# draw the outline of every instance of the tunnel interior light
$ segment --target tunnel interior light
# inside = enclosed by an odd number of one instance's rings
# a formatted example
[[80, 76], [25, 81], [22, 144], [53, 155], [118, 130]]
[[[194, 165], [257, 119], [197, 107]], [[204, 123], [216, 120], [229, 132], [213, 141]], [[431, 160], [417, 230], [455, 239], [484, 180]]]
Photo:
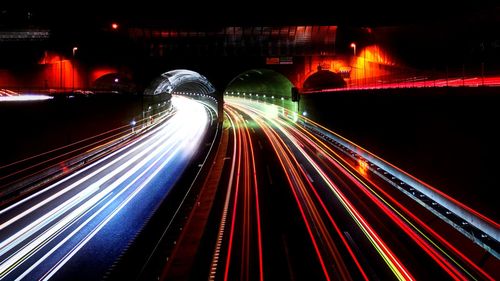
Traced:
[[112, 22], [111, 27], [113, 30], [117, 30], [119, 26], [117, 23], [113, 23]]
[[118, 77], [117, 79], [116, 77], [114, 80], [115, 83], [118, 83], [119, 81]]

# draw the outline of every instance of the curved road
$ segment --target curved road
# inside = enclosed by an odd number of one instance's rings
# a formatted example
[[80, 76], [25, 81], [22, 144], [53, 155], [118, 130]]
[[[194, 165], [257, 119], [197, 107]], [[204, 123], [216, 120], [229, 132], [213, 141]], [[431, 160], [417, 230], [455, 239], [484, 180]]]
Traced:
[[310, 121], [274, 105], [238, 98], [226, 97], [225, 111], [233, 127], [233, 151], [231, 155], [230, 176], [227, 186], [226, 198], [210, 270], [210, 280], [373, 280], [495, 280], [500, 277], [499, 260], [409, 196], [394, 186], [388, 173], [370, 167], [371, 163], [325, 138], [305, 124]]
[[174, 96], [171, 101], [176, 111], [172, 116], [165, 117], [152, 129], [136, 138], [131, 143], [53, 184], [5, 208], [0, 211], [0, 280], [33, 280], [37, 279], [84, 280], [100, 280], [136, 235], [172, 187], [193, 156], [209, 125], [209, 113], [203, 105], [193, 100]]

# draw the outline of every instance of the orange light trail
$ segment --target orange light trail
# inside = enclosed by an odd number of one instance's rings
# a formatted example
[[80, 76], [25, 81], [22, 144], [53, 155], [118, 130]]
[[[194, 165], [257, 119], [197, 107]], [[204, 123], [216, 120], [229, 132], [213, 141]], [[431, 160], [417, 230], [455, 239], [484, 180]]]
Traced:
[[[304, 184], [300, 179], [299, 171], [291, 167], [300, 167], [292, 152], [287, 147], [281, 138], [263, 121], [259, 121], [259, 117], [249, 109], [234, 105], [235, 107], [249, 115], [257, 122], [264, 131], [276, 152], [291, 187], [297, 186], [297, 191], [292, 187], [292, 191], [302, 215], [325, 275], [329, 279], [330, 274], [325, 264], [324, 258], [320, 250], [311, 228], [311, 223], [309, 222], [304, 208], [307, 208], [307, 213], [312, 214], [315, 224], [320, 226], [319, 232], [322, 233], [321, 241], [331, 241], [331, 237], [324, 227], [324, 224], [320, 218], [317, 210], [307, 192]], [[340, 195], [350, 213], [354, 211], [356, 219], [361, 221], [361, 225], [366, 228], [365, 233], [369, 233], [369, 235], [380, 247], [385, 254], [396, 267], [396, 271], [401, 275], [403, 280], [414, 280], [411, 276], [382, 241], [378, 237], [375, 233], [344, 197]], [[327, 243], [327, 247], [330, 251], [330, 255], [337, 256], [336, 260], [337, 268], [343, 279], [350, 279], [349, 274], [345, 269], [337, 252], [332, 243]], [[306, 204], [304, 207], [298, 195], [301, 194]], [[366, 275], [362, 269], [360, 274], [366, 278]], [[359, 262], [355, 259], [355, 263], [359, 266]], [[312, 184], [306, 179], [313, 189]], [[348, 250], [352, 255], [352, 250]]]
[[[264, 280], [263, 252], [262, 245], [261, 223], [259, 197], [253, 145], [251, 139], [250, 133], [244, 119], [232, 110], [226, 110], [226, 113], [232, 125], [237, 145], [235, 153], [237, 153], [236, 174], [234, 180], [230, 181], [228, 190], [232, 190], [234, 184], [234, 191], [233, 206], [231, 216], [231, 223], [227, 253], [224, 272], [224, 280], [228, 280], [230, 271], [233, 252], [237, 250], [234, 247], [235, 235], [237, 235], [236, 228], [238, 222], [238, 202], [241, 197], [243, 213], [241, 224], [242, 229], [241, 233], [242, 239], [241, 251], [239, 256], [241, 260], [240, 275], [240, 280], [252, 280], [252, 271], [251, 264], [253, 215], [252, 210], [255, 210], [255, 216], [256, 226], [258, 266], [259, 270], [258, 276], [259, 280]], [[253, 199], [255, 205], [252, 206]]]
[[[397, 276], [405, 280], [415, 280], [385, 243], [381, 240], [379, 236], [368, 223], [354, 207], [340, 190], [326, 174], [305, 152], [301, 147], [296, 145], [297, 148], [315, 169], [318, 173], [328, 184], [334, 193], [334, 195], [338, 197], [344, 206], [353, 217], [367, 237], [374, 242], [377, 247], [383, 252], [383, 256], [386, 260], [391, 268]], [[282, 130], [283, 133], [291, 138], [288, 132]]]
[[[352, 181], [362, 191], [375, 203], [398, 225], [432, 257], [443, 269], [447, 271], [450, 276], [454, 276], [458, 280], [467, 280], [467, 278], [462, 274], [441, 255], [420, 236], [415, 234], [413, 230], [408, 227], [406, 223], [393, 213], [394, 208], [385, 204], [379, 198], [381, 197], [368, 191], [370, 190], [373, 192], [360, 178], [353, 174], [350, 170], [346, 169], [346, 164], [354, 171], [358, 170], [353, 165], [346, 162], [340, 163], [339, 160], [335, 159], [316, 144], [321, 144], [336, 155], [338, 158], [342, 159], [332, 150], [328, 147], [320, 140], [302, 128], [298, 127], [303, 131], [315, 139], [315, 143], [308, 139], [305, 139], [311, 147], [314, 147], [315, 149], [324, 153], [329, 163], [334, 165]], [[286, 123], [281, 121], [277, 121], [288, 127], [291, 132], [295, 131], [295, 134], [304, 138], [305, 134], [300, 134], [297, 130]], [[324, 165], [328, 170], [330, 165]], [[408, 221], [407, 219], [403, 217], [404, 220]]]
[[[277, 119], [271, 122], [279, 123], [294, 135], [300, 138], [313, 148], [312, 151], [319, 151], [325, 155], [327, 160], [345, 174], [354, 183], [394, 221], [430, 256], [451, 276], [457, 280], [466, 280], [470, 278], [476, 278], [461, 265], [456, 262], [449, 254], [445, 252], [421, 230], [420, 230], [407, 218], [398, 211], [398, 209], [408, 216], [449, 249], [484, 278], [490, 280], [494, 279], [462, 253], [415, 216], [407, 209], [368, 178], [361, 172], [360, 174], [370, 186], [351, 171], [359, 171], [358, 167], [346, 161], [336, 153], [320, 139], [301, 127], [297, 126], [303, 133], [299, 132], [287, 122]], [[256, 109], [246, 106], [239, 105], [258, 114], [263, 114]], [[304, 146], [299, 143], [296, 148], [301, 151]], [[382, 197], [369, 186], [373, 187], [383, 194]], [[468, 277], [458, 270], [458, 268], [467, 273]], [[313, 123], [313, 121], [307, 119], [307, 122]], [[329, 169], [329, 165], [323, 165]], [[390, 203], [386, 202], [385, 197]], [[297, 143], [296, 139], [293, 143]], [[396, 209], [393, 205], [397, 206]]]
[[[261, 126], [272, 145], [278, 156], [278, 159], [285, 173], [288, 182], [291, 187], [297, 185], [301, 186], [297, 179], [299, 178], [296, 173], [295, 178], [293, 174], [291, 174], [295, 171], [291, 168], [287, 169], [287, 167], [293, 167], [293, 166], [288, 157], [279, 155], [284, 154], [284, 150], [279, 144], [272, 134], [266, 126]], [[323, 258], [312, 230], [310, 223], [307, 218], [306, 213], [295, 188], [291, 188], [293, 194], [298, 206], [300, 212], [306, 226], [307, 230], [320, 263], [322, 269], [326, 279], [331, 280]]]
[[[252, 117], [264, 131], [277, 154], [288, 181], [293, 192], [320, 261], [324, 265], [321, 251], [313, 234], [306, 213], [315, 218], [315, 225], [320, 219], [318, 215], [312, 215], [314, 207], [310, 197], [305, 197], [305, 186], [301, 179], [305, 179], [305, 183], [313, 190], [314, 196], [337, 233], [340, 231], [314, 187], [312, 182], [308, 179], [307, 172], [300, 165], [274, 128], [278, 129], [295, 147], [307, 160], [328, 185], [339, 199], [365, 234], [381, 252], [382, 256], [400, 279], [410, 280], [414, 279], [401, 262], [335, 184], [328, 174], [332, 172], [331, 167], [335, 167], [340, 171], [353, 183], [389, 218], [450, 276], [453, 280], [466, 280], [479, 278], [468, 270], [473, 269], [482, 279], [493, 280], [495, 279], [469, 259], [466, 255], [455, 247], [398, 201], [370, 179], [368, 174], [369, 168], [368, 163], [360, 159], [355, 163], [346, 160], [322, 140], [301, 126], [297, 126], [289, 120], [265, 117], [265, 112], [242, 102], [235, 102], [231, 100], [230, 105]], [[351, 256], [360, 270], [362, 277], [368, 279], [345, 240], [343, 241]], [[305, 117], [299, 116], [307, 122], [319, 127], [352, 144], [347, 140]], [[322, 169], [309, 155], [314, 155], [320, 153], [322, 157], [317, 157], [327, 171]], [[422, 184], [428, 185], [390, 164], [394, 168]], [[456, 200], [429, 186], [436, 191], [455, 203]], [[487, 221], [491, 221], [493, 226], [499, 225], [481, 214], [477, 214]], [[473, 213], [478, 213], [465, 206], [463, 207]], [[328, 274], [327, 267], [323, 267], [326, 276]], [[305, 206], [300, 199], [300, 195], [305, 200]], [[312, 153], [310, 154], [305, 151], [306, 146]], [[454, 257], [458, 257], [463, 263], [458, 262]], [[353, 144], [361, 150], [366, 151], [358, 146]], [[458, 201], [457, 205], [463, 205]], [[288, 115], [283, 111], [284, 116]]]
[[[436, 232], [400, 203], [380, 187], [367, 177], [361, 179], [346, 169], [341, 169], [346, 175], [352, 179], [360, 188], [364, 192], [375, 201], [380, 202], [380, 207], [386, 210], [386, 213], [392, 217], [397, 224], [405, 228], [405, 232], [420, 242], [418, 243], [425, 249], [429, 255], [433, 256], [438, 263], [446, 267], [450, 275], [460, 276], [460, 281], [469, 279], [456, 270], [454, 266], [447, 261], [442, 255], [435, 251], [436, 243], [426, 237], [424, 233], [410, 221], [415, 222], [443, 244], [455, 254], [457, 255], [486, 279], [491, 280], [495, 279], [483, 270], [455, 247], [451, 245], [448, 241]], [[354, 171], [359, 171], [356, 167], [341, 157], [322, 141], [305, 129], [298, 127], [314, 139], [316, 144], [320, 144], [327, 150], [335, 155], [336, 158], [324, 151], [329, 157], [325, 158], [333, 165], [344, 168], [348, 166]], [[406, 226], [408, 225], [421, 234], [429, 241], [423, 241], [422, 236], [418, 236]], [[403, 213], [411, 218], [411, 221], [397, 211], [401, 209]], [[374, 188], [384, 196], [378, 195], [370, 186]], [[438, 248], [446, 257], [451, 257], [445, 252]], [[361, 176], [366, 176], [366, 173], [360, 172]], [[382, 198], [385, 198], [391, 202], [389, 204]], [[455, 265], [465, 270], [460, 264]], [[393, 213], [395, 213], [401, 217], [394, 216]], [[363, 181], [369, 182], [368, 185]], [[340, 158], [342, 163], [338, 162]], [[394, 205], [398, 208], [396, 208], [390, 205]], [[366, 164], [363, 160], [362, 162]]]
[[466, 205], [460, 202], [446, 194], [434, 187], [407, 173], [391, 163], [374, 154], [368, 150], [349, 140], [343, 137], [323, 126], [303, 116], [300, 117], [307, 122], [312, 124], [317, 127], [322, 129], [344, 141], [356, 147], [362, 151], [388, 165], [392, 168], [408, 177], [436, 193], [465, 210], [476, 216], [480, 219], [490, 224], [493, 228], [500, 229], [500, 223], [493, 220], [480, 213]]

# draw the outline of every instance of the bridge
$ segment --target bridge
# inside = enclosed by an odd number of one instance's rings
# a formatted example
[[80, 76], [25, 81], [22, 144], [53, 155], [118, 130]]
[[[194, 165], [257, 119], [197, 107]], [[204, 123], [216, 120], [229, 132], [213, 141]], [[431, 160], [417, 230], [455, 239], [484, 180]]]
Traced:
[[[134, 91], [134, 82], [143, 87], [157, 75], [170, 69], [188, 68], [203, 74], [221, 91], [236, 77], [245, 72], [254, 69], [268, 69], [281, 74], [288, 79], [293, 86], [302, 89], [315, 89], [327, 87], [343, 87], [371, 82], [396, 73], [400, 68], [391, 56], [374, 40], [376, 31], [370, 28], [359, 28], [355, 30], [343, 30], [336, 26], [232, 26], [204, 29], [187, 28], [129, 27], [118, 30], [106, 30], [98, 32], [96, 37], [102, 40], [98, 49], [85, 47], [93, 42], [80, 42], [80, 45], [61, 52], [45, 51], [38, 61], [38, 65], [30, 73], [20, 77], [6, 71], [0, 72], [0, 84], [5, 88], [27, 87], [60, 91], [89, 88], [115, 90]], [[124, 59], [118, 63], [114, 62], [104, 65], [105, 58], [97, 63], [89, 62], [88, 56], [102, 56], [102, 54], [114, 55]], [[262, 75], [271, 75], [269, 71]], [[212, 70], [216, 64], [217, 71]]]

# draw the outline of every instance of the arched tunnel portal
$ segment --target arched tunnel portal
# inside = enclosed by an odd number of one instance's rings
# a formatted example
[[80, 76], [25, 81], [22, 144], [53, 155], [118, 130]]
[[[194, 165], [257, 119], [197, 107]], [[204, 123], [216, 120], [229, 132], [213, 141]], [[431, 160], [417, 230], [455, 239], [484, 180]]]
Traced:
[[251, 99], [260, 100], [276, 104], [293, 110], [295, 107], [291, 98], [291, 90], [294, 86], [292, 82], [284, 75], [276, 71], [268, 69], [251, 69], [240, 74], [233, 78], [224, 91], [225, 96], [237, 96]]
[[291, 96], [291, 89], [293, 86], [289, 79], [282, 74], [273, 70], [265, 69], [253, 69], [244, 72], [236, 76], [226, 87], [225, 92], [241, 93], [256, 95], [255, 94], [279, 97], [290, 98]]
[[195, 99], [200, 100], [209, 105], [218, 113], [219, 119], [222, 115], [222, 99], [217, 95], [217, 91], [210, 81], [204, 76], [194, 71], [183, 69], [177, 69], [175, 70], [167, 71], [154, 80], [144, 92], [144, 103], [143, 108], [145, 111], [152, 110], [155, 105], [161, 106], [161, 104], [170, 103], [170, 101], [172, 94], [184, 95]]
[[303, 84], [303, 90], [307, 91], [314, 90], [318, 90], [336, 88], [343, 88], [347, 85], [345, 81], [340, 74], [327, 70], [319, 70], [307, 77]]

